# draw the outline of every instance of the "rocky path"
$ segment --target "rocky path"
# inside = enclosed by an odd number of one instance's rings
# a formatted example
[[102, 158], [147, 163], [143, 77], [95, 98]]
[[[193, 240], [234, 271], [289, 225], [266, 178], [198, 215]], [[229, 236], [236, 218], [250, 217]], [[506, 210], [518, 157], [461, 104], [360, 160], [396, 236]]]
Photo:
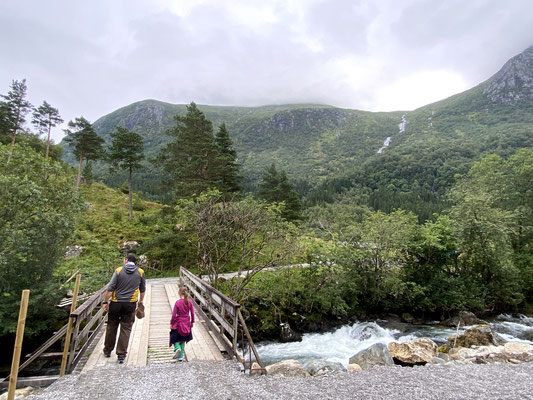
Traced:
[[90, 371], [89, 373], [65, 376], [43, 391], [28, 397], [35, 400], [98, 399], [107, 398], [117, 400], [143, 399], [174, 400], [181, 397], [191, 400], [198, 399], [350, 399], [511, 399], [533, 399], [533, 363], [520, 364], [458, 365], [416, 367], [377, 367], [364, 371], [304, 378], [287, 378], [280, 376], [248, 376], [239, 371], [239, 363], [232, 361], [203, 362], [195, 361], [186, 363], [153, 365], [145, 367], [129, 367], [125, 365], [116, 365]]

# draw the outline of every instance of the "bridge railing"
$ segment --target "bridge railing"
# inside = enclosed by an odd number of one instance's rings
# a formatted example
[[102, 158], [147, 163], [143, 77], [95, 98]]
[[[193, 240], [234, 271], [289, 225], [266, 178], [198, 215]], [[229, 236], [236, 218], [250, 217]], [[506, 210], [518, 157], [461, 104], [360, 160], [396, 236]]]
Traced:
[[[252, 370], [253, 361], [257, 362], [261, 370], [265, 370], [240, 310], [241, 305], [219, 291], [183, 267], [180, 267], [180, 278], [181, 284], [187, 287], [193, 300], [197, 303], [196, 311], [203, 316], [212, 331], [216, 333], [229, 355], [237, 358], [243, 365], [245, 369], [249, 369], [251, 374]], [[242, 356], [239, 352], [238, 343], [239, 337], [241, 341]], [[246, 350], [248, 353], [248, 362], [246, 359]], [[254, 360], [252, 358], [252, 352], [254, 356]]]
[[[104, 298], [107, 286], [106, 285], [94, 294], [81, 305], [76, 308], [70, 315], [73, 320], [73, 325], [72, 340], [69, 347], [66, 368], [66, 372], [69, 373], [73, 371], [105, 322], [105, 315], [101, 306]], [[31, 354], [27, 360], [18, 368], [19, 372], [26, 368], [36, 360], [47, 355], [55, 356], [58, 353], [44, 353], [57, 342], [65, 337], [67, 330], [68, 323], [60, 329], [49, 339]], [[18, 379], [20, 384], [33, 385], [48, 385], [59, 377], [59, 375], [44, 376], [23, 378]], [[2, 380], [0, 377], [0, 387], [3, 387], [8, 382], [10, 377], [9, 376]]]
[[80, 306], [75, 309], [70, 316], [73, 320], [73, 326], [72, 341], [69, 348], [69, 354], [67, 364], [67, 370], [69, 373], [73, 371], [81, 359], [87, 349], [91, 344], [105, 323], [106, 317], [102, 305], [107, 289], [107, 285], [96, 292]]

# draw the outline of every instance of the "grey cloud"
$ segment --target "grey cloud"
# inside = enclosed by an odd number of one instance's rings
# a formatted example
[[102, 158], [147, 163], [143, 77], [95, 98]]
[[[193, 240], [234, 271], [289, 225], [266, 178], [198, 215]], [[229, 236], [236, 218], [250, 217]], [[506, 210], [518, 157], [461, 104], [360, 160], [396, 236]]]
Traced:
[[310, 35], [315, 36], [324, 43], [328, 51], [332, 51], [336, 53], [342, 53], [348, 51], [355, 52], [367, 51], [367, 30], [372, 20], [372, 16], [365, 13], [358, 7], [356, 2], [350, 1], [342, 1], [332, 2], [324, 1], [311, 6], [308, 12], [306, 21], [307, 30]]
[[[11, 80], [27, 78], [29, 99], [37, 105], [45, 99], [58, 108], [66, 121], [82, 114], [92, 120], [132, 102], [148, 98], [178, 103], [191, 102], [225, 105], [254, 105], [295, 102], [315, 102], [353, 108], [373, 108], [379, 87], [420, 70], [447, 69], [461, 75], [472, 86], [489, 77], [508, 59], [533, 43], [533, 4], [528, 0], [501, 1], [417, 0], [402, 1], [342, 0], [306, 2], [302, 15], [278, 5], [273, 8], [278, 20], [256, 26], [234, 20], [230, 2], [198, 5], [184, 18], [144, 0], [112, 1], [99, 0], [88, 2], [31, 1], [3, 2], [0, 6], [0, 45], [3, 51], [0, 67], [0, 92], [5, 93]], [[351, 77], [328, 67], [336, 58], [365, 61], [376, 60], [377, 78], [366, 79], [356, 90], [349, 83]], [[321, 43], [320, 52], [306, 45], [306, 41]]]

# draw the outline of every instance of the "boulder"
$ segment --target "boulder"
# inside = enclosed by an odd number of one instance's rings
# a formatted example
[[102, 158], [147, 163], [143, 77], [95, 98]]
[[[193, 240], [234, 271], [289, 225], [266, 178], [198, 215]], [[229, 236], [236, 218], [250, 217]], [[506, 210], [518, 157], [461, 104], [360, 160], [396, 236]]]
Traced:
[[450, 327], [455, 327], [460, 326], [460, 327], [476, 325], [485, 324], [486, 326], [487, 322], [478, 318], [474, 313], [467, 311], [461, 311], [457, 316], [453, 317], [441, 322], [441, 326], [442, 325]]
[[266, 367], [266, 371], [268, 375], [282, 375], [286, 377], [306, 377], [310, 376], [310, 375], [297, 360], [283, 360], [283, 361], [270, 365]]
[[372, 338], [377, 336], [378, 335], [378, 331], [374, 325], [367, 325], [362, 328], [358, 333], [357, 331], [358, 337], [356, 338], [360, 341], [364, 341]]
[[383, 343], [377, 343], [364, 350], [363, 350], [351, 357], [350, 356], [349, 362], [350, 364], [354, 363], [359, 365], [363, 369], [367, 369], [377, 365], [381, 365], [390, 366], [395, 365], [391, 356], [387, 345]]
[[250, 370], [250, 375], [254, 376], [261, 375], [265, 372], [257, 362], [253, 362], [252, 365], [251, 372]]
[[147, 255], [140, 255], [137, 259], [136, 265], [141, 268], [145, 269], [149, 267], [149, 262], [147, 257], [145, 256]]
[[496, 346], [492, 345], [486, 346], [475, 346], [471, 348], [460, 347], [451, 349], [449, 355], [455, 360], [467, 363], [476, 363], [480, 364], [493, 363], [512, 363], [514, 364], [533, 361], [533, 345], [515, 342], [510, 342], [502, 346]]
[[401, 316], [401, 321], [407, 323], [413, 323], [414, 321], [414, 319], [412, 315], [408, 313], [403, 313]]
[[533, 361], [533, 345], [524, 343], [516, 342], [508, 342], [503, 346], [505, 353], [509, 355], [509, 363], [512, 360], [520, 362], [528, 362]]
[[281, 323], [280, 326], [281, 326], [280, 333], [280, 341], [283, 342], [291, 342], [300, 341], [302, 337], [302, 335], [294, 331], [290, 326], [288, 322], [284, 323]]
[[[15, 398], [27, 397], [28, 396], [33, 393], [34, 389], [33, 387], [29, 386], [24, 388], [18, 389], [15, 390]], [[0, 400], [7, 400], [8, 396], [8, 392], [7, 391], [0, 395]]]
[[495, 346], [491, 345], [489, 346], [476, 346], [471, 348], [461, 347], [454, 348], [450, 350], [449, 355], [453, 360], [469, 363], [483, 363], [505, 362], [508, 357], [504, 353], [504, 346]]
[[315, 359], [317, 360], [313, 360], [306, 365], [305, 368], [310, 375], [320, 375], [331, 372], [342, 372], [347, 371], [342, 364], [337, 362], [330, 362], [330, 361]]
[[394, 342], [390, 343], [388, 347], [390, 354], [396, 363], [403, 365], [424, 365], [432, 360], [438, 353], [438, 345], [428, 338], [423, 337], [402, 343], [398, 343]]
[[66, 250], [65, 257], [69, 257], [74, 258], [79, 257], [83, 251], [83, 247], [80, 245], [75, 245], [71, 246], [67, 246]]
[[467, 330], [462, 334], [456, 335], [448, 338], [449, 347], [464, 347], [497, 345], [502, 345], [506, 342], [501, 336], [491, 330], [491, 328], [487, 325], [475, 325]]
[[126, 254], [130, 252], [135, 252], [135, 250], [139, 247], [139, 243], [136, 241], [127, 241], [123, 242], [121, 247], [120, 249], [121, 253]]
[[439, 357], [435, 357], [431, 359], [429, 363], [425, 364], [428, 365], [443, 365], [447, 362], [445, 360]]
[[347, 371], [350, 372], [358, 372], [362, 371], [362, 367], [355, 363], [350, 363], [347, 368]]

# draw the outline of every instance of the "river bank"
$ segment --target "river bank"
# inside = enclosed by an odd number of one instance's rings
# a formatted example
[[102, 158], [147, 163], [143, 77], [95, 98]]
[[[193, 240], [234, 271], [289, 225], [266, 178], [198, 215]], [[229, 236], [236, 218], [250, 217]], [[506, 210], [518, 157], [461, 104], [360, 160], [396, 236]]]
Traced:
[[52, 400], [112, 398], [116, 400], [156, 398], [162, 400], [174, 400], [178, 395], [190, 400], [201, 399], [321, 399], [348, 399], [353, 398], [376, 399], [484, 399], [490, 398], [507, 399], [531, 399], [533, 391], [533, 363], [517, 365], [504, 364], [490, 365], [467, 365], [431, 366], [408, 368], [396, 366], [390, 367], [376, 367], [359, 372], [343, 373], [306, 378], [287, 378], [280, 376], [259, 376], [251, 377], [240, 372], [237, 362], [224, 361], [220, 362], [193, 362], [171, 365], [167, 364], [133, 368], [122, 365], [93, 370], [86, 374], [66, 376], [46, 389], [27, 398], [38, 400]]

